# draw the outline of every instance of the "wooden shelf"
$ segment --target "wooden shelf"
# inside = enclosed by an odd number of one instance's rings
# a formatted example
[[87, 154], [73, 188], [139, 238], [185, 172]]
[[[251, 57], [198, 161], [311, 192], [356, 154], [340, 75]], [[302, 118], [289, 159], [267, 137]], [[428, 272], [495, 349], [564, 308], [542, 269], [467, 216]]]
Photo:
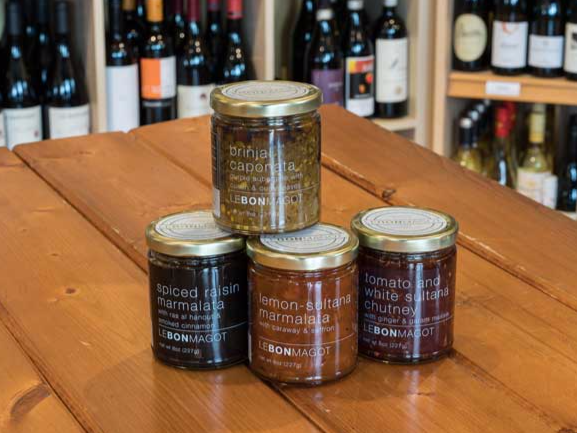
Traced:
[[405, 131], [415, 129], [417, 125], [417, 122], [415, 118], [411, 116], [401, 118], [397, 119], [381, 119], [377, 118], [371, 119], [373, 123], [383, 128], [393, 132], [400, 131]]
[[570, 81], [565, 78], [544, 79], [526, 75], [511, 77], [496, 75], [490, 72], [473, 73], [451, 72], [449, 75], [448, 96], [460, 98], [506, 100], [521, 102], [546, 103], [564, 105], [575, 105], [577, 98], [577, 82]]

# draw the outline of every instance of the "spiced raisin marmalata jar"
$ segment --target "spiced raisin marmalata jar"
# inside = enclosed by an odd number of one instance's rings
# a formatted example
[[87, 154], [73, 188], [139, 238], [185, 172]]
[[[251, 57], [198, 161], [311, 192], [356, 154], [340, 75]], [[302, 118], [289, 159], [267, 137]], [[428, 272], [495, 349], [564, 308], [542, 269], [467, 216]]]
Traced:
[[320, 219], [320, 116], [317, 110], [322, 102], [322, 93], [317, 87], [307, 84], [282, 81], [248, 81], [218, 87], [211, 93], [211, 105], [214, 110], [212, 125], [213, 213], [218, 225], [233, 232], [245, 234], [279, 233], [299, 230], [314, 225]]
[[320, 224], [291, 234], [265, 235], [248, 239], [247, 252], [251, 260], [249, 264], [249, 337], [249, 359], [251, 369], [262, 378], [275, 382], [293, 384], [315, 385], [341, 378], [353, 370], [356, 365], [358, 348], [357, 318], [358, 274], [355, 260], [358, 249], [358, 240], [354, 234], [342, 228], [326, 224]]
[[451, 216], [433, 210], [403, 207], [387, 207], [368, 210], [360, 213], [352, 220], [352, 229], [359, 236], [360, 248], [358, 261], [359, 269], [359, 353], [381, 361], [395, 363], [416, 363], [437, 359], [452, 349], [453, 339], [456, 278], [456, 240], [458, 232], [458, 224]]
[[210, 210], [179, 213], [164, 217], [150, 224], [146, 230], [146, 237], [149, 248], [149, 267], [152, 332], [152, 350], [157, 359], [172, 366], [191, 369], [221, 368], [244, 361], [247, 357], [248, 299], [246, 274], [247, 266], [244, 238], [226, 232], [216, 226]]

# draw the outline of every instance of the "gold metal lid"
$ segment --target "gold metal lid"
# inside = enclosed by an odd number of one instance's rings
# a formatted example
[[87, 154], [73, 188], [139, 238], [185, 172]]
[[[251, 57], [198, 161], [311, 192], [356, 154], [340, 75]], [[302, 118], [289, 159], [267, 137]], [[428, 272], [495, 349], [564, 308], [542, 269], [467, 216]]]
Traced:
[[340, 267], [353, 261], [357, 256], [359, 243], [357, 238], [351, 231], [335, 225], [321, 223], [314, 226], [296, 232], [272, 235], [264, 235], [250, 238], [247, 242], [247, 254], [255, 262], [264, 266], [278, 269], [300, 271], [312, 271]]
[[350, 225], [359, 238], [360, 245], [377, 250], [388, 252], [409, 253], [422, 253], [436, 251], [453, 246], [456, 242], [459, 226], [455, 219], [449, 215], [435, 210], [410, 207], [385, 207], [366, 210], [356, 215]]
[[287, 81], [262, 81], [256, 80], [235, 83], [218, 87], [211, 92], [211, 106], [216, 113], [232, 116], [252, 118], [265, 117], [281, 117], [302, 114], [317, 110], [322, 103], [322, 91], [315, 86], [309, 84]]
[[145, 233], [148, 246], [153, 251], [175, 257], [202, 257], [226, 254], [242, 250], [245, 246], [245, 238], [229, 233], [216, 226], [210, 209], [172, 214], [161, 218], [149, 224]]

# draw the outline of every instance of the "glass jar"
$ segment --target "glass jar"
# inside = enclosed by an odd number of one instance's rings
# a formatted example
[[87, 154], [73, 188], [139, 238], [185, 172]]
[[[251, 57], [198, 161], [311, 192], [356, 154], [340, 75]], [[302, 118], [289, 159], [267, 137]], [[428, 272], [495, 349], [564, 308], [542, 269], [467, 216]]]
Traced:
[[358, 261], [359, 269], [359, 352], [368, 357], [389, 363], [417, 363], [436, 359], [448, 353], [452, 349], [453, 340], [456, 276], [456, 240], [458, 232], [458, 224], [451, 216], [437, 211], [405, 207], [389, 207], [368, 210], [360, 213], [353, 219], [352, 228], [359, 238], [360, 248]]
[[318, 109], [322, 101], [322, 94], [318, 88], [308, 84], [279, 81], [249, 81], [219, 87], [211, 93], [211, 105], [215, 112], [212, 119], [213, 214], [218, 225], [233, 232], [245, 234], [280, 233], [299, 230], [313, 225], [319, 221], [320, 215], [321, 130]]
[[319, 224], [311, 228], [290, 234], [266, 235], [249, 239], [247, 243], [247, 252], [251, 260], [249, 264], [249, 357], [251, 370], [264, 379], [278, 383], [315, 385], [341, 378], [351, 372], [356, 367], [358, 342], [357, 321], [358, 273], [355, 261], [358, 249], [358, 239], [350, 232], [334, 225]]
[[221, 368], [244, 361], [247, 357], [248, 307], [247, 283], [246, 279], [247, 263], [244, 238], [225, 232], [216, 226], [210, 210], [174, 214], [164, 217], [150, 224], [145, 232], [149, 251], [150, 302], [152, 326], [152, 350], [157, 359], [171, 366], [190, 369]]

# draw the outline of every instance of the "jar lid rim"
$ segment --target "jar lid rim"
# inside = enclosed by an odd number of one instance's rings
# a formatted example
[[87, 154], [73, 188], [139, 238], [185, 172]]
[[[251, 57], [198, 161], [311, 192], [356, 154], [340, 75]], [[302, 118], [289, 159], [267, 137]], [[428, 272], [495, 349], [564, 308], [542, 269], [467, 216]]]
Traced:
[[210, 101], [211, 108], [217, 113], [230, 116], [254, 118], [265, 117], [284, 117], [312, 112], [318, 109], [322, 103], [322, 91], [317, 87], [310, 84], [278, 80], [253, 80], [224, 85], [216, 88], [211, 92]]
[[438, 251], [455, 245], [459, 229], [457, 221], [450, 215], [433, 209], [404, 206], [393, 206], [368, 209], [357, 214], [351, 222], [351, 229], [357, 234], [361, 246], [385, 252], [408, 253], [424, 253]]
[[150, 223], [145, 230], [147, 244], [150, 250], [170, 256], [179, 257], [203, 257], [216, 256], [240, 251], [245, 248], [245, 238], [241, 236], [227, 232], [217, 226], [210, 210], [193, 210], [170, 214], [162, 217]]
[[348, 229], [333, 224], [319, 223], [311, 227], [295, 232], [273, 235], [263, 235], [250, 237], [247, 242], [247, 254], [254, 262], [267, 267], [278, 269], [296, 271], [315, 271], [338, 268], [355, 260], [357, 256], [359, 243], [357, 236]]

